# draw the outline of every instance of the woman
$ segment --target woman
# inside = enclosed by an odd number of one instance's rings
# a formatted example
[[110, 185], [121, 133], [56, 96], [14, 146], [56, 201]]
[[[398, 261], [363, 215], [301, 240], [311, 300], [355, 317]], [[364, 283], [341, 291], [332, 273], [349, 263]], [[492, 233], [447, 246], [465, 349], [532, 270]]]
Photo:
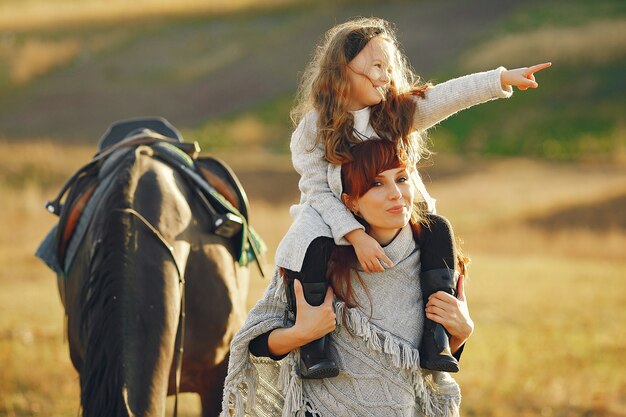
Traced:
[[[314, 307], [307, 304], [298, 281], [294, 283], [297, 312], [295, 318], [286, 316], [287, 305], [282, 278], [277, 274], [261, 299], [253, 309], [232, 344], [228, 375], [225, 384], [223, 417], [233, 410], [235, 416], [253, 415], [293, 415], [342, 416], [458, 416], [460, 389], [448, 373], [421, 370], [418, 350], [424, 326], [424, 303], [429, 318], [443, 325], [450, 334], [450, 349], [457, 354], [473, 330], [463, 292], [463, 279], [459, 279], [459, 298], [440, 292], [423, 301], [417, 273], [421, 256], [415, 240], [419, 233], [417, 207], [414, 203], [415, 189], [410, 178], [412, 167], [391, 142], [374, 139], [352, 146], [352, 161], [342, 165], [343, 202], [363, 223], [368, 234], [379, 242], [394, 266], [382, 272], [364, 273], [359, 267], [353, 248], [349, 246], [334, 249], [329, 270], [332, 283], [321, 306]], [[333, 341], [330, 355], [340, 369], [337, 377], [324, 379], [301, 379], [298, 373], [299, 348], [331, 331]], [[252, 341], [265, 341], [267, 354], [257, 358], [248, 353]]]

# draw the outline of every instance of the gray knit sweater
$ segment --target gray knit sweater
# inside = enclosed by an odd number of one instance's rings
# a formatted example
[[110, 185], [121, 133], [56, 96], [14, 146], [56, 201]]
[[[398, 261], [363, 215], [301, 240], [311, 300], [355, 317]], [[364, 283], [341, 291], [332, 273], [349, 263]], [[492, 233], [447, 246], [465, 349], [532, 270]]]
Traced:
[[[252, 309], [244, 325], [232, 342], [228, 373], [225, 383], [222, 417], [233, 415], [239, 417], [246, 415], [268, 417], [285, 416], [304, 416], [305, 410], [320, 417], [420, 417], [458, 417], [461, 397], [458, 385], [447, 373], [425, 371], [420, 368], [418, 348], [421, 340], [424, 317], [424, 303], [419, 282], [419, 254], [410, 227], [406, 226], [384, 250], [394, 263], [394, 267], [383, 272], [370, 274], [359, 272], [369, 291], [369, 297], [354, 279], [355, 293], [362, 307], [347, 308], [343, 302], [334, 301], [339, 324], [331, 336], [331, 355], [340, 368], [338, 377], [320, 380], [302, 380], [298, 374], [299, 350], [294, 351], [278, 362], [249, 355], [248, 345], [256, 336], [283, 325], [286, 303], [281, 279], [275, 276], [263, 297]], [[345, 310], [348, 321], [343, 325], [340, 319]]]
[[[323, 146], [316, 143], [317, 125], [317, 114], [311, 111], [298, 125], [292, 136], [290, 145], [294, 167], [301, 177], [299, 183], [301, 198], [299, 204], [292, 206], [290, 212], [294, 220], [289, 230], [278, 246], [275, 257], [275, 265], [296, 271], [300, 271], [306, 250], [313, 239], [320, 236], [332, 237], [337, 244], [345, 245], [349, 243], [343, 238], [348, 232], [362, 227], [340, 200], [341, 190], [341, 166], [331, 164], [325, 159]], [[419, 131], [424, 131], [457, 112], [475, 105], [499, 98], [511, 97], [512, 88], [502, 89], [500, 75], [505, 68], [501, 67], [494, 70], [460, 77], [431, 87], [427, 90], [425, 99], [416, 97], [417, 104], [414, 117], [414, 128]], [[370, 107], [353, 113], [358, 138], [378, 138], [369, 122]], [[412, 179], [418, 191], [415, 197], [427, 201], [430, 211], [434, 211], [434, 200], [428, 194], [420, 177], [416, 174]]]

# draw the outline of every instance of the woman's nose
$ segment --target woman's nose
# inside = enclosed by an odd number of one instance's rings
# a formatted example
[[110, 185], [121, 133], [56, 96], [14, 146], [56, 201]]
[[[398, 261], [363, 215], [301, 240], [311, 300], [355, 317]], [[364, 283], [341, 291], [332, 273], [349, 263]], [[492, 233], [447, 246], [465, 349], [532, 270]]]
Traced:
[[397, 185], [395, 183], [391, 185], [390, 184], [389, 193], [389, 198], [392, 200], [399, 199], [402, 197], [402, 193]]

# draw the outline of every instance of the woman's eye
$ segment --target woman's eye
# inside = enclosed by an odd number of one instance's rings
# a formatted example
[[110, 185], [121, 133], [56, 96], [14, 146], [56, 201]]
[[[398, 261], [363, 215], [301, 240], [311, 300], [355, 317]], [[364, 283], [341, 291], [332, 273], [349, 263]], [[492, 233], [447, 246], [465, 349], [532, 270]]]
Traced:
[[379, 181], [376, 181], [372, 182], [371, 186], [373, 187], [377, 187], [382, 185], [383, 184]]
[[403, 183], [408, 181], [408, 178], [403, 176], [404, 177], [399, 177], [397, 181]]

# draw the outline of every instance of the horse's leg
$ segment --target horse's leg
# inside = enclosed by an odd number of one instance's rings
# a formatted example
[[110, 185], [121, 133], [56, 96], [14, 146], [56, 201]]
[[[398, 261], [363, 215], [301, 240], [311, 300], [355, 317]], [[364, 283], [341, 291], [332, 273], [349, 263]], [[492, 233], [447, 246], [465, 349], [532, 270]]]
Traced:
[[222, 407], [222, 396], [224, 381], [227, 373], [228, 361], [228, 355], [221, 364], [209, 370], [205, 371], [202, 380], [201, 392], [199, 394], [201, 398], [202, 410], [202, 417], [215, 417], [219, 415]]

